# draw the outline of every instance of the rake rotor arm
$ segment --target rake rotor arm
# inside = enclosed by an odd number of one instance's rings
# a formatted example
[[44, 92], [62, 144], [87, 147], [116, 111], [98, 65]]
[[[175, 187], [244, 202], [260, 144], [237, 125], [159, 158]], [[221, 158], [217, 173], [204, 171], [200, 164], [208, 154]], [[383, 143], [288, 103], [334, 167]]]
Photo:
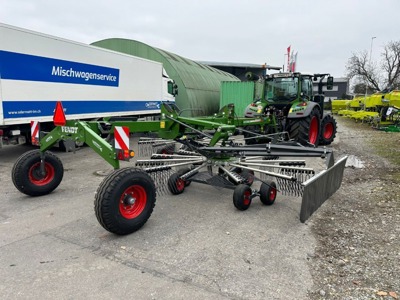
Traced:
[[237, 167], [243, 169], [249, 170], [252, 171], [256, 171], [264, 174], [267, 175], [283, 179], [292, 181], [296, 181], [296, 178], [291, 176], [289, 176], [282, 174], [274, 172], [263, 170], [257, 168], [253, 168], [246, 166], [238, 164], [235, 164], [231, 163], [230, 165], [233, 167]]
[[316, 148], [302, 147], [290, 145], [266, 144], [254, 146], [226, 147], [207, 147], [199, 148], [198, 150], [204, 153], [225, 153], [234, 156], [277, 156], [308, 157], [319, 157], [327, 159], [326, 163], [328, 168], [332, 166], [334, 163], [333, 153], [332, 150], [324, 148]]
[[[231, 135], [233, 135], [237, 127], [233, 125], [228, 125], [201, 119], [191, 118], [182, 117], [174, 118], [170, 116], [166, 116], [167, 119], [177, 123], [195, 132], [200, 135], [211, 139], [210, 146], [214, 146], [218, 141], [222, 140], [226, 141]], [[212, 135], [204, 132], [204, 130], [215, 130], [214, 134]]]

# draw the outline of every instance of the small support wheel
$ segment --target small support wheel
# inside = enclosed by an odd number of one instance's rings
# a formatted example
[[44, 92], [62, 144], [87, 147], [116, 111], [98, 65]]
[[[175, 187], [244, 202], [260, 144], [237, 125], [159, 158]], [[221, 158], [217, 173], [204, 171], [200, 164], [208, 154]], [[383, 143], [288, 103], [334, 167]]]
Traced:
[[44, 163], [42, 171], [41, 160], [42, 159], [40, 150], [36, 149], [27, 152], [20, 156], [15, 163], [12, 170], [12, 179], [13, 183], [18, 190], [26, 195], [35, 196], [40, 196], [48, 194], [58, 187], [62, 180], [64, 172], [63, 165], [60, 159], [52, 153], [48, 151], [44, 152]]
[[[177, 171], [177, 172], [179, 175], [180, 176], [184, 175], [185, 174], [190, 171], [190, 168], [184, 168], [182, 169]], [[191, 180], [184, 180], [185, 186], [186, 187], [190, 185], [191, 184]]]
[[156, 190], [154, 182], [150, 176], [142, 170], [137, 168], [123, 168], [115, 171], [108, 175], [99, 186], [96, 193], [94, 203], [94, 208], [97, 220], [107, 231], [120, 235], [124, 235], [132, 233], [141, 228], [147, 222], [153, 211], [156, 200]]
[[174, 173], [169, 177], [168, 182], [168, 188], [170, 192], [174, 195], [182, 194], [186, 186], [185, 180], [181, 179], [180, 177], [181, 175], [177, 172], [178, 173]]
[[173, 145], [169, 145], [158, 149], [156, 152], [156, 154], [158, 154], [169, 155], [174, 154], [175, 146]]
[[250, 206], [252, 198], [252, 191], [251, 189], [248, 185], [244, 184], [240, 184], [235, 188], [233, 196], [233, 203], [235, 207], [239, 210], [243, 211], [248, 209]]
[[277, 195], [277, 191], [275, 182], [271, 181], [267, 181], [265, 184], [264, 181], [261, 185], [259, 193], [261, 202], [265, 205], [270, 205], [274, 204]]

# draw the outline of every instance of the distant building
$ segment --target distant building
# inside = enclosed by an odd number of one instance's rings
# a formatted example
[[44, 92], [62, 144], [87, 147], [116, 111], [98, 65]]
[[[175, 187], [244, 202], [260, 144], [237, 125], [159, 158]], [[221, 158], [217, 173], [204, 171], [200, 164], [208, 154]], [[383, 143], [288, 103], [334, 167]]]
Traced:
[[250, 72], [261, 77], [265, 76], [269, 70], [281, 70], [281, 67], [277, 67], [264, 64], [260, 65], [256, 64], [234, 63], [228, 62], [216, 62], [202, 61], [198, 61], [198, 63], [204, 64], [223, 71], [231, 74], [237, 77], [242, 81], [247, 81], [246, 73]]
[[[198, 61], [198, 63], [204, 64], [231, 74], [237, 77], [242, 81], [247, 81], [246, 73], [250, 72], [261, 77], [269, 73], [268, 70], [274, 70], [271, 72], [281, 71], [282, 67], [277, 67], [264, 64], [260, 65], [256, 64], [222, 62]], [[337, 99], [342, 99], [344, 95], [349, 95], [349, 79], [345, 78], [334, 78], [334, 84], [332, 90], [327, 90], [325, 85], [323, 88], [323, 92], [325, 96], [325, 101]], [[318, 82], [320, 82], [315, 80], [313, 89], [316, 94], [318, 91]], [[326, 84], [326, 77], [324, 81]]]
[[[327, 85], [323, 86], [323, 90], [322, 90], [325, 96], [325, 101], [333, 100], [338, 99], [343, 99], [344, 95], [348, 95], [349, 93], [349, 79], [347, 78], [334, 78], [334, 82], [333, 89], [331, 90], [327, 90], [326, 86]], [[318, 92], [318, 82], [320, 81], [315, 81], [314, 83], [313, 81], [313, 86], [314, 94]], [[326, 78], [322, 81], [326, 83]]]

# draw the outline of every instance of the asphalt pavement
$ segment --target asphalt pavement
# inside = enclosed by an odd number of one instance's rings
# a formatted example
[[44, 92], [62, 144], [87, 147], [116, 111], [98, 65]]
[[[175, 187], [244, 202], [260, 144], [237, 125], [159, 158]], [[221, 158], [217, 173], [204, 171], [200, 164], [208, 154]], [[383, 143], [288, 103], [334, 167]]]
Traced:
[[[299, 222], [300, 198], [288, 197], [279, 194], [274, 205], [265, 207], [256, 197], [248, 211], [237, 211], [232, 202], [233, 191], [195, 183], [187, 187], [183, 194], [158, 196], [154, 212], [142, 229], [128, 236], [117, 236], [104, 230], [95, 217], [93, 201], [96, 189], [104, 178], [102, 174], [111, 171], [111, 167], [89, 147], [85, 147], [74, 153], [69, 152], [53, 151], [62, 160], [64, 167], [64, 177], [59, 187], [49, 195], [38, 197], [30, 197], [19, 192], [12, 183], [11, 175], [13, 164], [21, 154], [34, 148], [28, 146], [5, 146], [0, 152], [0, 279], [0, 299], [9, 299], [214, 299], [307, 299], [307, 290], [313, 286], [306, 259], [313, 254], [315, 242], [308, 225]], [[124, 162], [122, 166], [133, 166]]]

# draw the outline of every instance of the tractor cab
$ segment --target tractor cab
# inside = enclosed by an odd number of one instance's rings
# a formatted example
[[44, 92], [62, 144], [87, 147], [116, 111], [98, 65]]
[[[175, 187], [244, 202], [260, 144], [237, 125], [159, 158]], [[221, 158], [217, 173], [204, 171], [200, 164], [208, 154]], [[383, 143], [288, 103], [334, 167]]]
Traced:
[[266, 102], [273, 105], [280, 104], [285, 104], [291, 103], [296, 100], [308, 100], [312, 99], [313, 92], [312, 87], [312, 79], [311, 75], [300, 75], [300, 73], [279, 73], [266, 77], [265, 82], [265, 87], [264, 98]]
[[313, 100], [313, 84], [312, 82], [313, 76], [289, 72], [291, 73], [280, 73], [267, 75], [264, 79], [262, 98], [255, 99], [246, 109], [245, 114], [246, 117], [254, 117], [258, 114], [264, 113], [267, 107], [273, 107], [278, 110], [288, 111], [293, 104], [297, 104], [297, 102], [304, 102]]

